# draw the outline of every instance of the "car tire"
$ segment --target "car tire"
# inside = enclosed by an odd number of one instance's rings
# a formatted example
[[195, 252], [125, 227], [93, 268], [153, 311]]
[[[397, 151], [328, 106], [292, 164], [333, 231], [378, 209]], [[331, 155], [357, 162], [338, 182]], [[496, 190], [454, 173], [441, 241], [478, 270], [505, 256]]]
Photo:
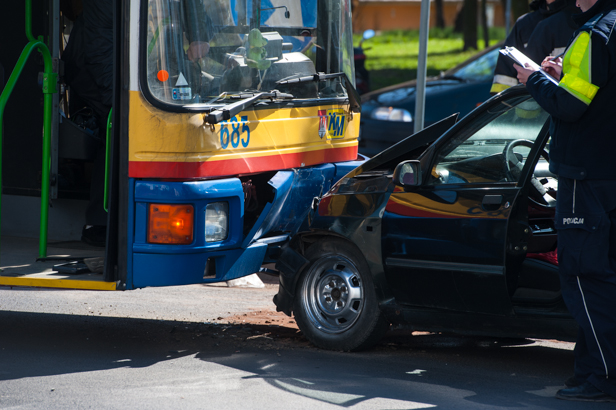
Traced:
[[361, 252], [353, 245], [339, 238], [325, 238], [312, 245], [307, 251], [305, 257], [310, 261], [299, 277], [294, 305], [294, 314], [298, 327], [312, 344], [325, 349], [343, 351], [357, 351], [373, 346], [388, 330], [389, 324], [379, 308], [373, 281], [367, 264]]

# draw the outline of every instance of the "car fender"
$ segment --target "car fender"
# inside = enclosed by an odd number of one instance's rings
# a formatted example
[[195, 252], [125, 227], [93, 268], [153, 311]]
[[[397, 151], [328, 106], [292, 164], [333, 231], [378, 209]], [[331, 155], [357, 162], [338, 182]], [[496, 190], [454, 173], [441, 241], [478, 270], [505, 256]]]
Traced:
[[[369, 224], [362, 224], [348, 236], [332, 230], [316, 230], [299, 233], [293, 237], [292, 241], [284, 246], [276, 264], [276, 268], [279, 272], [279, 290], [273, 299], [277, 310], [291, 316], [299, 277], [310, 261], [304, 257], [307, 249], [313, 244], [326, 237], [334, 237], [342, 239], [358, 249], [364, 256], [371, 273], [379, 304], [392, 299], [393, 295], [388, 286], [383, 269], [380, 239], [380, 219], [371, 218]], [[358, 243], [354, 240], [358, 237], [368, 238]]]
[[279, 290], [273, 299], [277, 311], [281, 311], [290, 317], [292, 314], [292, 309], [296, 293], [297, 281], [303, 270], [308, 265], [309, 260], [304, 257], [306, 251], [309, 246], [324, 237], [329, 236], [340, 236], [331, 232], [325, 231], [320, 232], [309, 231], [307, 232], [301, 232], [295, 235], [290, 242], [284, 245], [278, 258], [275, 266], [279, 273]]

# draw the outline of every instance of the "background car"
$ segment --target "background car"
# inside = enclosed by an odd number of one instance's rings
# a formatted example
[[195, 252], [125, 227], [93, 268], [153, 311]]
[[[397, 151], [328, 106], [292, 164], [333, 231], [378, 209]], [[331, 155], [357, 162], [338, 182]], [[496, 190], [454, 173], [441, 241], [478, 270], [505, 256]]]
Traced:
[[[464, 116], [490, 97], [493, 75], [501, 43], [484, 50], [466, 61], [436, 77], [428, 78], [426, 84], [424, 125], [428, 126], [454, 113]], [[416, 94], [416, 81], [414, 80], [371, 92], [362, 96], [362, 104], [361, 131], [359, 145], [359, 152], [368, 156], [372, 156], [414, 133], [414, 121]]]
[[372, 158], [341, 179], [318, 202], [309, 218], [309, 229], [297, 234], [283, 250], [277, 266], [281, 274], [279, 291], [274, 300], [278, 310], [294, 316], [303, 334], [318, 347], [337, 350], [356, 350], [371, 346], [386, 332], [390, 324], [408, 324], [416, 330], [496, 336], [575, 340], [577, 328], [562, 299], [558, 274], [554, 220], [557, 179], [548, 169], [547, 143], [549, 116], [520, 85], [502, 92], [458, 122], [453, 115], [406, 139]]

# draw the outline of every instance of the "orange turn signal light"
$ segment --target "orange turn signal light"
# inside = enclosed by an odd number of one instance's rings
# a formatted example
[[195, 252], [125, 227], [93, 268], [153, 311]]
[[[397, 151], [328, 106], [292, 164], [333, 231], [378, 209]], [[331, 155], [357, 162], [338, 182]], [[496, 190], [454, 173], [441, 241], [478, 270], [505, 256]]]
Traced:
[[189, 244], [193, 242], [194, 220], [194, 209], [192, 205], [153, 204], [149, 204], [149, 209], [148, 232], [147, 237], [148, 243], [171, 244]]

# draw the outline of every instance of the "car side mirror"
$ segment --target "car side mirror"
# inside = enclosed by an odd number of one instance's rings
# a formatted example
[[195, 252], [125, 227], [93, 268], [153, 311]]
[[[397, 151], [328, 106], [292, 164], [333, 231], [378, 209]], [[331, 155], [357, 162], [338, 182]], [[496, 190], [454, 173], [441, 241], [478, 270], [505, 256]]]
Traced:
[[416, 160], [409, 160], [401, 163], [396, 166], [393, 176], [394, 184], [404, 187], [417, 186], [421, 185], [422, 181], [422, 177], [420, 165], [420, 162]]

